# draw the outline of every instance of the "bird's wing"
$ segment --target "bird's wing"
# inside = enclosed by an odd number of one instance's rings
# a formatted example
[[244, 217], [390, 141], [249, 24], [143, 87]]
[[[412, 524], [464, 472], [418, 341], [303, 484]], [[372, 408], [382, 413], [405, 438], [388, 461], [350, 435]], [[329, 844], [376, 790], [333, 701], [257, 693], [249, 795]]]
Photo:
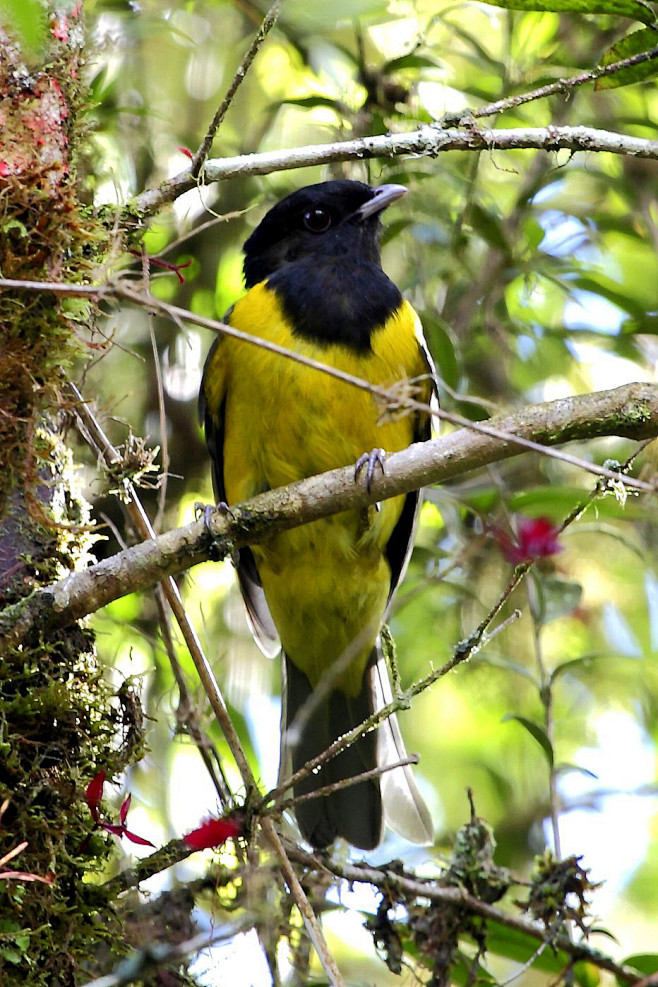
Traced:
[[[222, 348], [225, 338], [218, 336], [210, 349], [204, 368], [198, 406], [199, 418], [204, 428], [206, 441], [211, 459], [213, 488], [217, 503], [226, 503], [226, 492], [224, 474], [224, 438], [226, 391], [226, 371]], [[246, 608], [249, 625], [257, 644], [267, 657], [274, 657], [280, 650], [279, 638], [267, 605], [253, 554], [247, 546], [238, 550], [235, 561], [240, 588]]]

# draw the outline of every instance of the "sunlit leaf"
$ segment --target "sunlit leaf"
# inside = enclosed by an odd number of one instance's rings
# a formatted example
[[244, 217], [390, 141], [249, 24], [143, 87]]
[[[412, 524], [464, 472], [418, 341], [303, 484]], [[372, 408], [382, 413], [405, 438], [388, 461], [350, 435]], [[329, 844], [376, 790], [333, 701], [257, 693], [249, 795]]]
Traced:
[[[658, 30], [648, 27], [627, 35], [608, 50], [600, 62], [601, 67], [620, 61], [649, 50], [658, 46]], [[599, 78], [594, 85], [597, 90], [620, 87], [645, 80], [658, 74], [658, 51], [651, 59], [629, 67], [621, 69], [613, 74]]]
[[335, 0], [331, 3], [316, 3], [310, 4], [305, 0], [287, 0], [281, 19], [285, 23], [292, 23], [297, 28], [304, 31], [320, 31], [327, 29], [334, 30], [339, 21], [346, 20], [351, 23], [359, 17], [387, 13], [388, 4], [383, 0]]
[[478, 39], [473, 33], [468, 31], [458, 23], [451, 23], [449, 23], [449, 30], [471, 47], [475, 56], [474, 61], [481, 66], [483, 62], [497, 71], [501, 70], [502, 66], [501, 62], [494, 58], [486, 45], [482, 43], [482, 39]]
[[644, 316], [644, 311], [637, 299], [628, 292], [624, 292], [622, 286], [614, 284], [607, 280], [580, 275], [569, 279], [569, 287], [575, 287], [600, 295], [621, 309], [640, 317]]
[[47, 24], [44, 7], [40, 0], [0, 0], [0, 25], [5, 26], [30, 54], [37, 55], [41, 50], [45, 41]]
[[654, 15], [649, 4], [636, 0], [485, 0], [487, 3], [509, 9], [529, 11], [540, 11], [565, 12], [585, 14], [604, 14], [628, 17], [648, 24], [653, 21]]

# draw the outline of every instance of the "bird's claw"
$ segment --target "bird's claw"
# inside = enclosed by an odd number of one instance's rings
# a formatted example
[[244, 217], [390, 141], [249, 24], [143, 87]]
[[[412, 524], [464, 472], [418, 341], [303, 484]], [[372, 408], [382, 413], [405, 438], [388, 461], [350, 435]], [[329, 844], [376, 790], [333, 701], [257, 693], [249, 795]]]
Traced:
[[222, 560], [223, 554], [218, 543], [214, 537], [210, 523], [211, 517], [216, 510], [226, 514], [233, 520], [235, 516], [226, 502], [220, 501], [215, 505], [198, 502], [194, 504], [195, 519], [198, 520], [202, 518], [209, 540], [210, 538], [209, 555], [210, 559], [216, 562]]
[[380, 448], [376, 448], [367, 453], [362, 454], [356, 462], [355, 467], [355, 481], [358, 480], [359, 475], [364, 466], [366, 466], [366, 489], [370, 494], [372, 481], [374, 477], [376, 466], [381, 470], [382, 475], [385, 475], [385, 464], [386, 454], [384, 449]]

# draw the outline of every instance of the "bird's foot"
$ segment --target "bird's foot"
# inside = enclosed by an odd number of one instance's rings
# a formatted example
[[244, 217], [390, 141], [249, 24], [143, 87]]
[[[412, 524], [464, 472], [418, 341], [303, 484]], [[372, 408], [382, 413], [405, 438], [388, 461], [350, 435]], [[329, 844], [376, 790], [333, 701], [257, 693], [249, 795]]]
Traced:
[[386, 453], [384, 449], [380, 448], [376, 448], [367, 453], [362, 454], [355, 463], [355, 481], [357, 481], [360, 473], [364, 466], [366, 467], [366, 489], [370, 494], [372, 481], [377, 467], [381, 470], [382, 475], [385, 475], [385, 465]]
[[220, 501], [215, 505], [198, 502], [194, 504], [195, 518], [197, 520], [203, 518], [204, 525], [210, 541], [209, 552], [209, 557], [211, 561], [217, 562], [222, 560], [224, 555], [212, 532], [210, 521], [212, 514], [216, 511], [227, 514], [233, 520], [235, 516], [226, 502]]

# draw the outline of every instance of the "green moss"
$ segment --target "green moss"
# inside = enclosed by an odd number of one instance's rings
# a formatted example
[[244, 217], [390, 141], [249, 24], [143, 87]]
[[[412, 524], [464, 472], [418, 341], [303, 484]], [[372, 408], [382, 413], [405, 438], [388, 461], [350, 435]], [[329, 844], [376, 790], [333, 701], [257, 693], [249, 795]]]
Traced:
[[[139, 724], [101, 676], [90, 630], [76, 624], [52, 633], [36, 632], [26, 643], [4, 653], [0, 662], [0, 802], [5, 850], [27, 844], [10, 865], [37, 880], [0, 880], [0, 981], [4, 987], [71, 987], [101, 972], [100, 957], [112, 964], [112, 955], [126, 952], [120, 921], [98, 880], [108, 869], [116, 841], [96, 831], [85, 798], [85, 787], [101, 768], [114, 778], [142, 753], [143, 738]], [[16, 289], [0, 292], [0, 407], [0, 603], [10, 617], [12, 606], [34, 590], [87, 565], [96, 535], [90, 524], [90, 509], [78, 488], [76, 468], [61, 436], [64, 379], [86, 355], [85, 339], [95, 315], [94, 303], [59, 296], [53, 291]], [[75, 63], [80, 53], [56, 43], [48, 66], [30, 73], [30, 91], [15, 82], [21, 71], [18, 52], [10, 48], [0, 67], [0, 91], [3, 103], [3, 214], [0, 223], [0, 253], [3, 278], [62, 283], [92, 283], [108, 249], [112, 234], [80, 200], [75, 170], [77, 147], [86, 137], [77, 112], [86, 98]]]

